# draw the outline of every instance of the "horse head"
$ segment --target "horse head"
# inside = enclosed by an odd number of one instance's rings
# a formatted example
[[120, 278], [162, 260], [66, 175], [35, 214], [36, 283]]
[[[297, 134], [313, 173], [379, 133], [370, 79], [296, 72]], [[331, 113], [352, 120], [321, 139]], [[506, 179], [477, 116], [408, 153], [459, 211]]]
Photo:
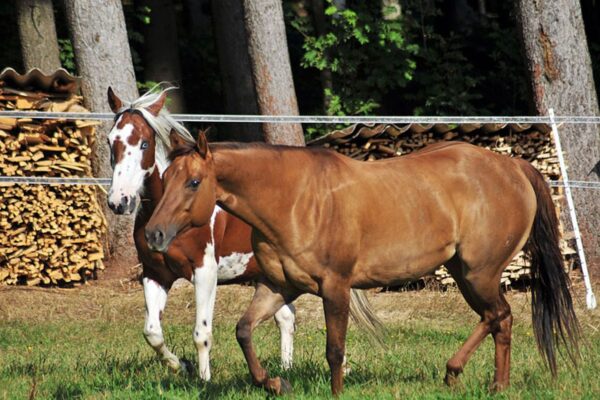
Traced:
[[152, 249], [159, 251], [165, 251], [177, 233], [191, 226], [202, 226], [210, 222], [216, 203], [216, 176], [212, 154], [209, 148], [204, 132], [200, 132], [197, 142], [193, 144], [181, 139], [175, 132], [171, 132], [170, 138], [172, 151], [169, 156], [171, 163], [163, 175], [163, 181], [164, 193], [145, 229], [145, 233], [148, 244]]

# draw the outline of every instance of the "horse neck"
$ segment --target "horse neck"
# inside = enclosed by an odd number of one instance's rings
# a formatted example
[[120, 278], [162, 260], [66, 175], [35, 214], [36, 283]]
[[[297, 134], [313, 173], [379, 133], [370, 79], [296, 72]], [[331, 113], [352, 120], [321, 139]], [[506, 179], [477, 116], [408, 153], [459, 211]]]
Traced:
[[154, 168], [154, 171], [144, 181], [144, 188], [143, 193], [141, 196], [141, 205], [143, 212], [149, 216], [151, 216], [154, 210], [158, 204], [163, 194], [163, 187], [161, 178], [160, 173], [158, 168]]
[[[225, 209], [260, 231], [269, 239], [275, 240], [277, 227], [272, 225], [277, 212], [271, 205], [277, 204], [277, 209], [285, 208], [288, 202], [291, 209], [294, 200], [297, 196], [297, 189], [306, 187], [302, 176], [306, 176], [305, 165], [301, 168], [286, 164], [294, 163], [293, 157], [282, 157], [281, 150], [265, 148], [249, 148], [231, 149], [218, 147], [212, 151], [217, 178], [217, 202]], [[277, 165], [278, 172], [273, 176], [266, 171], [272, 170], [272, 165]], [[279, 185], [284, 181], [288, 184], [285, 188]], [[285, 179], [281, 178], [285, 173]]]

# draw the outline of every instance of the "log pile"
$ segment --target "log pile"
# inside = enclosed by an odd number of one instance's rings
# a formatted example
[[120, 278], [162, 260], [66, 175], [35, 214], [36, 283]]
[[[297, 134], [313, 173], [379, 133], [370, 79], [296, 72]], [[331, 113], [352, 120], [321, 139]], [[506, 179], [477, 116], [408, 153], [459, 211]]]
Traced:
[[[359, 124], [327, 134], [308, 143], [309, 146], [321, 146], [329, 148], [358, 160], [369, 161], [408, 154], [429, 144], [447, 140], [465, 141], [505, 155], [522, 158], [530, 162], [549, 180], [561, 180], [558, 158], [551, 136], [550, 126], [539, 124], [534, 125], [514, 124], [479, 124], [449, 125], [440, 124], [422, 125], [418, 124], [396, 125], [363, 125]], [[502, 276], [502, 285], [507, 286], [525, 284], [531, 279], [530, 263], [521, 251], [505, 270]], [[562, 238], [560, 243], [566, 269], [571, 270], [576, 260], [572, 233], [565, 233], [561, 223]], [[454, 280], [443, 266], [435, 272], [434, 277], [442, 286], [455, 285]], [[553, 198], [559, 213], [563, 196], [563, 188], [552, 188]]]
[[[102, 260], [104, 256], [101, 242], [106, 230], [106, 225], [96, 198], [96, 188], [88, 186], [46, 185], [25, 185], [9, 183], [1, 183], [0, 189], [0, 284], [50, 285], [83, 281], [104, 268]], [[91, 149], [95, 136], [95, 121], [43, 120], [0, 118], [0, 176], [45, 176], [56, 177], [91, 176]], [[81, 112], [87, 111], [81, 106], [82, 98], [73, 94], [23, 90], [8, 87], [6, 82], [0, 81], [0, 110], [27, 110]]]

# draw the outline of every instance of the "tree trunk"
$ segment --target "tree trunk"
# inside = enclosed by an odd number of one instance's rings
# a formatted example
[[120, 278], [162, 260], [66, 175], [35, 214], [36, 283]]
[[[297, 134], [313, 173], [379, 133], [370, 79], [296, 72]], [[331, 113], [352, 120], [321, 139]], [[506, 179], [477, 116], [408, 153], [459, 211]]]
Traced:
[[165, 81], [170, 82], [180, 87], [180, 89], [170, 92], [168, 108], [171, 113], [182, 113], [185, 109], [183, 90], [181, 83], [181, 69], [178, 46], [176, 14], [174, 5], [172, 0], [142, 0], [142, 4], [150, 9], [150, 23], [144, 27], [144, 74], [145, 80], [159, 82]]
[[211, 24], [211, 18], [210, 14], [211, 4], [210, 6], [211, 0], [185, 0], [188, 25], [189, 36], [195, 39], [198, 38], [207, 38]]
[[[82, 79], [81, 88], [86, 107], [94, 112], [111, 112], [107, 100], [107, 89], [110, 85], [121, 98], [132, 100], [138, 96], [135, 77], [127, 35], [121, 0], [105, 0], [101, 2], [93, 0], [64, 0], [66, 17], [72, 39], [78, 72]], [[101, 203], [108, 222], [108, 237], [109, 251], [114, 261], [126, 267], [137, 263], [137, 256], [133, 240], [133, 224], [134, 220], [132, 216], [116, 216], [108, 209], [105, 196], [101, 196]], [[95, 175], [99, 177], [109, 177], [112, 173], [110, 162], [110, 151], [106, 141], [107, 134], [112, 122], [106, 122], [100, 127], [94, 149], [93, 166]]]
[[[518, 0], [517, 5], [517, 15], [522, 35], [522, 42], [529, 72], [533, 101], [536, 113], [540, 115], [547, 115], [548, 109], [552, 107], [557, 115], [599, 115], [599, 110], [592, 72], [592, 68], [584, 28], [579, 0], [532, 1], [528, 0]], [[598, 131], [598, 126], [589, 124], [565, 124], [559, 129], [569, 171], [569, 178], [573, 180], [598, 180], [598, 176], [589, 173], [600, 159], [600, 137]], [[594, 190], [573, 189], [574, 199], [586, 254], [589, 262], [593, 267], [596, 278], [600, 278], [600, 202]]]
[[[225, 112], [229, 114], [240, 114], [259, 115], [256, 93], [252, 77], [252, 69], [248, 52], [248, 46], [243, 19], [243, 11], [242, 0], [212, 0], [213, 22], [217, 47], [224, 102]], [[219, 130], [222, 139], [242, 141], [260, 141], [264, 139], [260, 125], [255, 123], [224, 124]]]
[[46, 74], [51, 74], [61, 67], [57, 37], [55, 26], [54, 14], [52, 0], [17, 0], [16, 3], [19, 34], [23, 59], [23, 64], [26, 70], [34, 68], [38, 68]]
[[[298, 109], [289, 56], [284, 22], [282, 4], [280, 0], [243, 0], [245, 21], [250, 57], [260, 113], [264, 115], [298, 115]], [[301, 124], [280, 124], [264, 123], [263, 128], [265, 142], [294, 145], [304, 145], [304, 139]]]

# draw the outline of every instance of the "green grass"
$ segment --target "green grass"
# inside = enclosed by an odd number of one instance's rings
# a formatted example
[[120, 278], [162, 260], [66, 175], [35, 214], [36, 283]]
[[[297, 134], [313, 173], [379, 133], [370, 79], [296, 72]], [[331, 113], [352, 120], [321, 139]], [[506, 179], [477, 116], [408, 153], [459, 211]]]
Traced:
[[[62, 313], [31, 321], [18, 315], [0, 319], [0, 398], [15, 399], [27, 398], [33, 393], [36, 398], [143, 399], [215, 398], [232, 399], [248, 398], [264, 399], [265, 392], [252, 386], [243, 358], [234, 337], [235, 318], [221, 308], [217, 313], [212, 354], [212, 382], [203, 384], [197, 377], [173, 374], [158, 362], [142, 336], [141, 292], [128, 297], [127, 305], [102, 303], [97, 307], [117, 309], [113, 314], [100, 313], [101, 317], [94, 317], [86, 307], [65, 318]], [[441, 310], [436, 317], [435, 304], [421, 313], [417, 312], [405, 319], [388, 323], [387, 350], [378, 350], [358, 331], [352, 328], [349, 333], [347, 352], [353, 372], [345, 379], [345, 391], [341, 398], [356, 399], [372, 398], [383, 399], [408, 398], [430, 399], [497, 398], [528, 398], [544, 399], [567, 398], [600, 398], [600, 336], [596, 327], [584, 326], [584, 330], [590, 333], [582, 347], [583, 360], [577, 372], [565, 362], [561, 363], [558, 377], [554, 380], [542, 364], [533, 339], [528, 314], [524, 312], [515, 325], [513, 339], [511, 388], [496, 396], [487, 390], [493, 378], [493, 341], [489, 337], [468, 363], [458, 388], [449, 388], [442, 384], [446, 361], [470, 334], [476, 320], [473, 315], [462, 315], [462, 306], [452, 318], [445, 318]], [[292, 398], [329, 398], [329, 374], [324, 355], [325, 337], [322, 321], [304, 316], [297, 330], [295, 344], [295, 364], [292, 370], [283, 373], [279, 366], [279, 336], [274, 324], [270, 322], [259, 328], [255, 336], [259, 356], [273, 376], [280, 374], [291, 382], [294, 389]], [[193, 307], [177, 313], [182, 304], [167, 310], [173, 317], [164, 323], [166, 341], [177, 354], [195, 362], [196, 358], [191, 338]], [[461, 298], [457, 295], [450, 298], [450, 306]], [[586, 323], [599, 325], [596, 317]], [[405, 302], [411, 296], [403, 295], [399, 298]], [[419, 294], [421, 302], [427, 297]]]

